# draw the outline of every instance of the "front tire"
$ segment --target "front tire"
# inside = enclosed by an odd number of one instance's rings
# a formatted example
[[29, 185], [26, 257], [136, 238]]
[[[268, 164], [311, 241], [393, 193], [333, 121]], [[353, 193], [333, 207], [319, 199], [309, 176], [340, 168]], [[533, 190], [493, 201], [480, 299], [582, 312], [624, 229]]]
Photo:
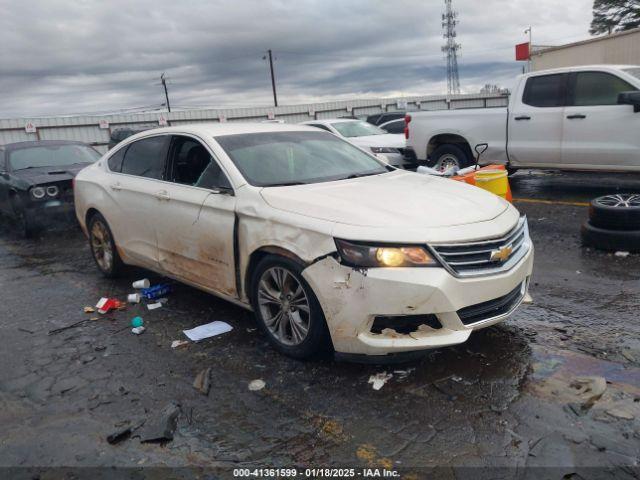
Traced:
[[92, 254], [95, 262], [99, 269], [105, 277], [110, 278], [116, 277], [122, 272], [124, 265], [118, 253], [112, 233], [104, 217], [100, 214], [96, 212], [90, 219], [88, 223], [89, 241]]
[[288, 356], [300, 359], [307, 359], [325, 351], [330, 343], [330, 338], [324, 315], [316, 296], [311, 288], [302, 276], [302, 268], [298, 263], [283, 257], [268, 255], [260, 261], [253, 272], [250, 287], [251, 302], [259, 326], [276, 350]]
[[469, 153], [464, 150], [466, 149], [454, 144], [445, 144], [436, 148], [430, 157], [431, 159], [430, 163], [434, 169], [443, 172], [452, 167], [456, 167], [459, 169], [465, 168], [471, 165], [472, 159]]
[[18, 230], [23, 238], [29, 239], [34, 237], [38, 231], [38, 229], [34, 222], [27, 212], [23, 211], [17, 212], [17, 222]]

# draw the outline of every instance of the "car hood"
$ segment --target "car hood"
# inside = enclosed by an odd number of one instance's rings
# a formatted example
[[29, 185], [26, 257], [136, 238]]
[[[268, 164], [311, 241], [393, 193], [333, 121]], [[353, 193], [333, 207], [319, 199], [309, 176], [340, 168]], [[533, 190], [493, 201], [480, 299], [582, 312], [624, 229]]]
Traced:
[[273, 208], [314, 218], [348, 225], [392, 228], [443, 227], [488, 221], [500, 215], [508, 208], [509, 204], [501, 198], [483, 190], [457, 181], [402, 171], [396, 171], [391, 173], [354, 179], [298, 186], [262, 188], [261, 194], [265, 201]]
[[64, 166], [53, 166], [25, 169], [13, 171], [11, 174], [32, 186], [35, 185], [51, 183], [73, 179], [77, 174], [81, 170], [91, 164], [88, 163], [81, 163]]
[[361, 147], [382, 147], [401, 148], [405, 148], [406, 142], [403, 134], [382, 134], [380, 135], [375, 135], [347, 138], [348, 141]]

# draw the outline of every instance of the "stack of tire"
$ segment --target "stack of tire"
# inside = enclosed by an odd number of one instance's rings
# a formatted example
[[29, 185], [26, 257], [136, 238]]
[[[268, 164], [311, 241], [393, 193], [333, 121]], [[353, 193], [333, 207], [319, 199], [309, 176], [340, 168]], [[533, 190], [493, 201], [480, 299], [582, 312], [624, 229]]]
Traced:
[[640, 194], [613, 194], [597, 198], [591, 201], [589, 211], [589, 220], [583, 224], [581, 231], [583, 245], [607, 251], [615, 251], [640, 252]]

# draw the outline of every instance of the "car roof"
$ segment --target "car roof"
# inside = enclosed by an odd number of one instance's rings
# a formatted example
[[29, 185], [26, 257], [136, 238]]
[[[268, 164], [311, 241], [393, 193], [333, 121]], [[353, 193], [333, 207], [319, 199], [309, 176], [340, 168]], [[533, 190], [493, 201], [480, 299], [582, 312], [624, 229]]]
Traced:
[[601, 70], [608, 71], [622, 70], [627, 69], [640, 68], [640, 65], [629, 65], [597, 64], [585, 65], [573, 66], [550, 69], [538, 70], [526, 73], [525, 76], [532, 76], [549, 74], [570, 72], [579, 71]]
[[382, 123], [376, 126], [381, 127], [390, 123], [398, 122], [400, 121], [404, 121], [404, 117], [398, 117], [400, 118], [395, 118], [390, 120], [386, 120]]
[[316, 128], [309, 126], [298, 124], [262, 123], [238, 122], [225, 122], [219, 123], [214, 123], [182, 124], [178, 126], [165, 127], [144, 131], [128, 137], [119, 144], [128, 144], [137, 139], [164, 134], [190, 134], [202, 137], [211, 137], [240, 134], [278, 132], [309, 131], [318, 132]]
[[302, 122], [300, 125], [315, 124], [322, 124], [324, 125], [336, 123], [356, 122], [360, 122], [364, 121], [359, 119], [341, 118], [333, 118], [335, 119], [331, 119], [315, 120]]
[[33, 147], [42, 146], [78, 145], [82, 145], [90, 147], [90, 145], [86, 143], [78, 141], [64, 140], [39, 140], [37, 141], [27, 141], [10, 143], [3, 146], [6, 150], [14, 150]]

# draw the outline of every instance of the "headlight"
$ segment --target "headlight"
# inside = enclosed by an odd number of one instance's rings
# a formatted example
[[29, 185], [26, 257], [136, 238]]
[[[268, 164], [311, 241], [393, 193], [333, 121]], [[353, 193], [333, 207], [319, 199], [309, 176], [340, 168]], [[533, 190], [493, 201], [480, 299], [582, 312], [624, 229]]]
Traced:
[[399, 150], [395, 148], [387, 147], [370, 147], [371, 151], [376, 154], [385, 153], [399, 153]]
[[46, 193], [45, 189], [42, 187], [35, 187], [31, 189], [31, 194], [34, 198], [39, 200], [45, 197]]
[[337, 239], [335, 241], [340, 256], [344, 263], [358, 267], [424, 267], [437, 266], [438, 262], [432, 257], [425, 247], [419, 246], [401, 246], [369, 245], [359, 244]]
[[58, 187], [54, 185], [55, 186], [49, 186], [46, 188], [46, 192], [48, 196], [52, 197], [56, 197], [57, 196], [59, 192], [59, 188]]

